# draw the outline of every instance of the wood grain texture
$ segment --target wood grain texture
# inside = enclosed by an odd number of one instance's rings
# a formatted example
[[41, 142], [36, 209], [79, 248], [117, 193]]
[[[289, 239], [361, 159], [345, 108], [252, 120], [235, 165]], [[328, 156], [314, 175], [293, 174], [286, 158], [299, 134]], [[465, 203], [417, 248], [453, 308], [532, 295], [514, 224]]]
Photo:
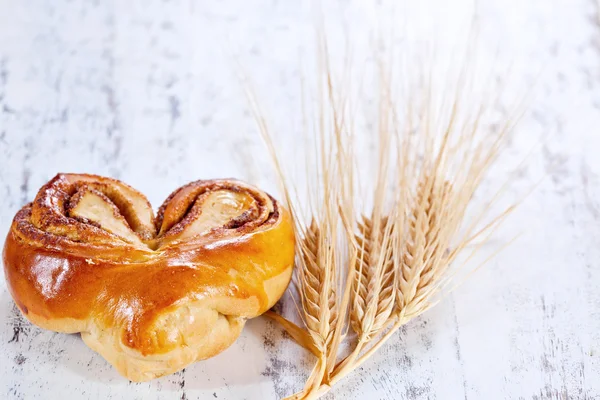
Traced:
[[[4, 238], [14, 213], [35, 195], [36, 190], [57, 172], [84, 172], [114, 176], [139, 189], [155, 205], [177, 186], [201, 178], [238, 177], [276, 193], [275, 179], [235, 73], [236, 59], [254, 80], [288, 164], [292, 164], [303, 141], [298, 137], [299, 57], [310, 43], [313, 25], [310, 3], [272, 0], [208, 2], [147, 0], [135, 1], [0, 0], [0, 236]], [[515, 191], [521, 193], [547, 176], [507, 223], [497, 241], [484, 248], [484, 256], [518, 231], [520, 238], [440, 305], [404, 328], [371, 360], [325, 398], [332, 399], [600, 399], [600, 124], [600, 12], [597, 0], [487, 0], [476, 3], [484, 39], [498, 46], [504, 55], [524, 48], [531, 65], [544, 67], [537, 84], [538, 94], [509, 147], [506, 168], [524, 157], [542, 134], [545, 138], [534, 150], [527, 165], [516, 170]], [[33, 327], [19, 315], [2, 281], [0, 285], [0, 397], [12, 399], [90, 398], [95, 399], [273, 399], [299, 390], [311, 366], [310, 356], [295, 346], [279, 327], [261, 318], [249, 322], [238, 342], [218, 357], [195, 364], [174, 375], [139, 385], [125, 381], [99, 356], [88, 349], [77, 335], [56, 334]], [[368, 38], [373, 34], [368, 25], [387, 5], [341, 0], [327, 3], [322, 13]], [[497, 181], [507, 173], [501, 164], [490, 180]], [[284, 301], [285, 312], [293, 312], [292, 301]], [[455, 7], [471, 2], [457, 1]]]

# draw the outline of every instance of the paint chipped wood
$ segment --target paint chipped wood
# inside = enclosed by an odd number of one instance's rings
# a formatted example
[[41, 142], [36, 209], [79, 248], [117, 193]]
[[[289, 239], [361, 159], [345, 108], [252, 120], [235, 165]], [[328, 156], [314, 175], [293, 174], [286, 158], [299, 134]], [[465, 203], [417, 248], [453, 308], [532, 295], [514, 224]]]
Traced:
[[[6, 235], [13, 214], [35, 195], [36, 190], [57, 172], [89, 172], [121, 178], [147, 195], [154, 205], [181, 184], [197, 178], [240, 177], [275, 192], [274, 177], [243, 95], [229, 51], [238, 55], [259, 90], [289, 161], [304, 141], [286, 124], [299, 110], [298, 57], [312, 32], [310, 7], [301, 2], [232, 0], [212, 3], [189, 1], [99, 2], [89, 1], [3, 1], [0, 22], [0, 237]], [[502, 38], [490, 36], [509, 50], [531, 42], [531, 61], [544, 67], [532, 112], [522, 123], [509, 152], [525, 155], [534, 144], [526, 138], [546, 137], [527, 165], [516, 171], [516, 186], [521, 189], [534, 185], [543, 173], [548, 177], [507, 223], [506, 232], [524, 232], [519, 240], [438, 307], [403, 328], [378, 354], [325, 398], [331, 399], [600, 399], [600, 132], [600, 10], [597, 0], [490, 0], [477, 3], [484, 36], [500, 31]], [[12, 302], [4, 283], [0, 283], [0, 398], [205, 399], [265, 399], [281, 397], [299, 390], [311, 367], [311, 358], [272, 322], [259, 318], [248, 323], [240, 339], [221, 355], [149, 383], [130, 383], [119, 376], [103, 359], [83, 345], [79, 336], [53, 333], [36, 328], [24, 320]], [[340, 0], [323, 7], [326, 16], [347, 19], [347, 25], [369, 37], [368, 17], [387, 6]], [[281, 306], [284, 312], [294, 312], [289, 299]]]

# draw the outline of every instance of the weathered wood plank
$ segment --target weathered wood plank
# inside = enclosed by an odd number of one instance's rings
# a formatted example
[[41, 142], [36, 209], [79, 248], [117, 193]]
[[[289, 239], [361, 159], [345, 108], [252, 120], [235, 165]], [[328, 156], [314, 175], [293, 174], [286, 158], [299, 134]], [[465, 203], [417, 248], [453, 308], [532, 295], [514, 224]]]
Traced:
[[[156, 206], [175, 188], [191, 179], [232, 176], [247, 179], [275, 191], [273, 174], [236, 76], [235, 58], [255, 82], [288, 165], [291, 169], [305, 140], [299, 136], [299, 55], [307, 52], [311, 45], [312, 15], [308, 2], [258, 1], [195, 2], [191, 1], [29, 1], [3, 0], [0, 5], [0, 236], [5, 236], [14, 213], [57, 171], [82, 171], [117, 176], [144, 192]], [[326, 398], [353, 399], [600, 399], [600, 132], [600, 18], [596, 0], [487, 1], [477, 3], [482, 37], [493, 46], [499, 44], [501, 61], [513, 52], [525, 51], [532, 66], [544, 66], [531, 112], [522, 123], [508, 153], [507, 167], [527, 154], [541, 133], [546, 138], [532, 153], [529, 163], [516, 172], [515, 192], [523, 193], [544, 174], [548, 176], [508, 222], [498, 240], [483, 250], [490, 254], [498, 243], [518, 231], [522, 236], [438, 307], [402, 329], [379, 353]], [[214, 359], [192, 365], [182, 372], [145, 384], [125, 382], [111, 367], [82, 343], [78, 335], [54, 334], [32, 326], [20, 316], [2, 282], [0, 286], [0, 397], [5, 398], [259, 399], [280, 397], [299, 389], [311, 367], [311, 358], [291, 342], [276, 325], [261, 319], [251, 321], [236, 344]], [[345, 20], [345, 26], [367, 41], [373, 33], [368, 24], [388, 5], [370, 5], [357, 1], [337, 1], [323, 7], [326, 18]], [[438, 2], [444, 13], [467, 2], [455, 2], [451, 7]], [[500, 168], [492, 178], [494, 184], [506, 175]], [[289, 302], [284, 307], [291, 313], [294, 306]]]

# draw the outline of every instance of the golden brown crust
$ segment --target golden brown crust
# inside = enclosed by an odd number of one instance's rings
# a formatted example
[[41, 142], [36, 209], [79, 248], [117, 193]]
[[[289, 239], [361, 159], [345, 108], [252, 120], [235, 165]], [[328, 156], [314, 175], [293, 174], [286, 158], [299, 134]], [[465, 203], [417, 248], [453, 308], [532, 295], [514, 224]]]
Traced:
[[123, 374], [133, 380], [145, 380], [181, 369], [191, 362], [214, 355], [234, 342], [246, 319], [262, 314], [277, 301], [289, 283], [294, 255], [294, 234], [289, 214], [270, 195], [236, 180], [214, 180], [193, 182], [173, 192], [159, 209], [157, 218], [143, 195], [119, 181], [94, 175], [60, 174], [41, 188], [33, 203], [26, 205], [15, 217], [4, 247], [4, 267], [9, 289], [17, 305], [32, 322], [55, 331], [80, 332], [88, 345], [99, 352]]

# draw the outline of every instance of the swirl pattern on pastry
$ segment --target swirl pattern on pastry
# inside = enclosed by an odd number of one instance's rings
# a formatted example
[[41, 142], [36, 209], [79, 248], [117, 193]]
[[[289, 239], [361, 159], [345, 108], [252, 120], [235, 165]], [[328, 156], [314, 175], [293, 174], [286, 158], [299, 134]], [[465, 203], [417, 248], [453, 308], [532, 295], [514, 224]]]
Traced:
[[34, 201], [24, 207], [16, 214], [4, 247], [4, 269], [10, 292], [23, 314], [38, 326], [59, 332], [80, 333], [85, 343], [114, 365], [121, 374], [134, 381], [143, 381], [174, 372], [197, 360], [208, 358], [227, 348], [239, 335], [246, 319], [260, 315], [279, 299], [290, 281], [294, 256], [294, 232], [289, 214], [272, 196], [237, 180], [207, 180], [193, 182], [178, 189], [167, 198], [155, 218], [150, 204], [142, 194], [118, 180], [86, 174], [59, 174], [40, 189]]

